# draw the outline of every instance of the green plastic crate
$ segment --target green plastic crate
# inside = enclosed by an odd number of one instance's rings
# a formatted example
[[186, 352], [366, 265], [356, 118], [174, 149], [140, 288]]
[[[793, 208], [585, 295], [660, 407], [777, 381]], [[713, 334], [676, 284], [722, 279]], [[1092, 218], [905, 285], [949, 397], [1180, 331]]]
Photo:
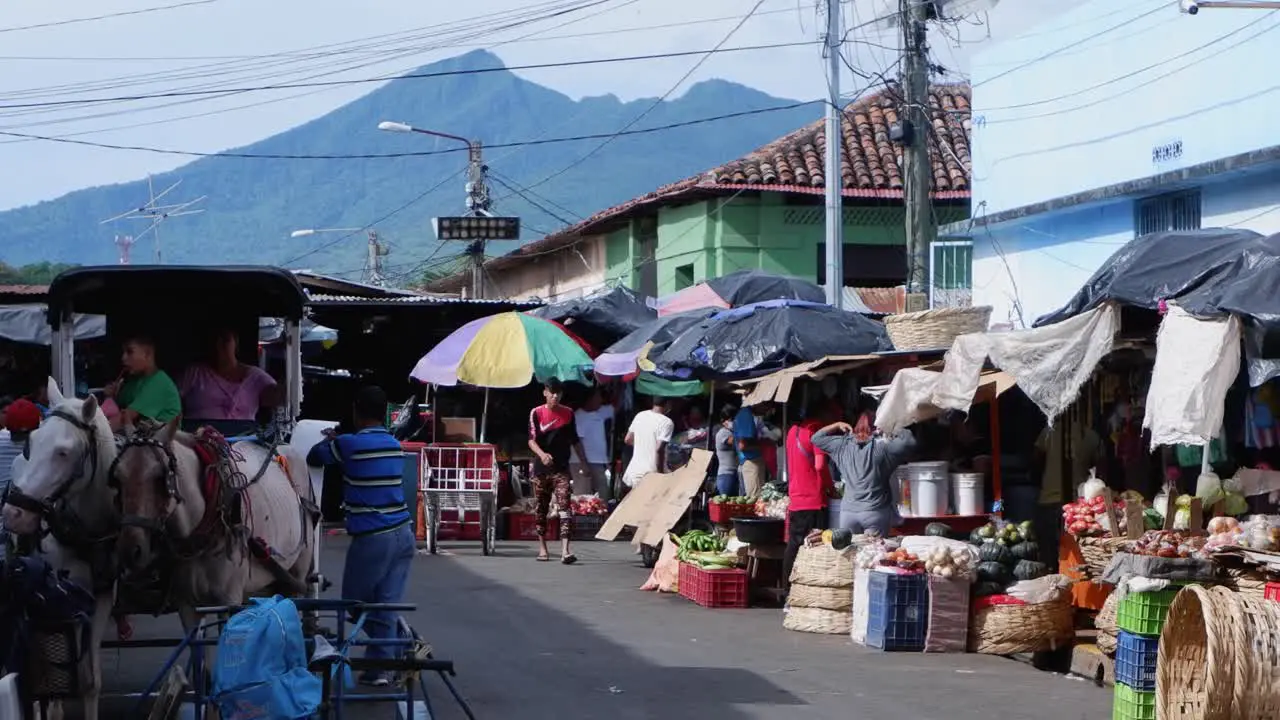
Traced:
[[1112, 720], [1156, 720], [1156, 694], [1152, 692], [1143, 692], [1135, 690], [1117, 682], [1114, 694]]
[[1120, 629], [1135, 635], [1150, 636], [1160, 635], [1172, 602], [1180, 588], [1172, 587], [1167, 589], [1153, 592], [1129, 592], [1121, 602], [1117, 610], [1117, 624]]

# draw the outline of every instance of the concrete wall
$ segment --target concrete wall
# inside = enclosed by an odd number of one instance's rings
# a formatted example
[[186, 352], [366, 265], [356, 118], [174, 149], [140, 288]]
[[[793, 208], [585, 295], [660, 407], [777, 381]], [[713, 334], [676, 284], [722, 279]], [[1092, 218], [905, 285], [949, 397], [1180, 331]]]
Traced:
[[574, 246], [562, 250], [528, 258], [519, 264], [505, 269], [489, 271], [496, 291], [505, 297], [516, 299], [537, 298], [552, 301], [580, 296], [600, 287], [605, 283], [606, 245], [604, 236], [592, 236]]
[[[1184, 15], [1164, 0], [1087, 0], [1030, 31], [978, 54], [972, 63], [974, 215], [981, 216], [1280, 144], [1280, 133], [1273, 119], [1280, 113], [1280, 84], [1266, 70], [1274, 65], [1280, 14], [1252, 10], [1205, 9], [1195, 16]], [[1155, 159], [1157, 148], [1176, 149]]]
[[[1135, 203], [1131, 198], [1118, 201], [1036, 216], [1029, 220], [974, 230], [973, 304], [994, 306], [992, 324], [1030, 325], [1036, 318], [1062, 306], [1117, 249], [1134, 237]], [[1212, 182], [1201, 186], [1202, 227], [1239, 227], [1267, 234], [1280, 233], [1280, 169], [1269, 169], [1214, 178]]]

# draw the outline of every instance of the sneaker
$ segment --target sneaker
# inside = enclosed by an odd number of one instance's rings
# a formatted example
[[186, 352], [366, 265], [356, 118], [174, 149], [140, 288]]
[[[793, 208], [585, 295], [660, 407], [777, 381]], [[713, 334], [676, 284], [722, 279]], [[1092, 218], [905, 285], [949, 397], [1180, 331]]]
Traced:
[[383, 674], [378, 672], [369, 672], [360, 674], [358, 680], [359, 684], [370, 687], [382, 688], [390, 685], [390, 679]]

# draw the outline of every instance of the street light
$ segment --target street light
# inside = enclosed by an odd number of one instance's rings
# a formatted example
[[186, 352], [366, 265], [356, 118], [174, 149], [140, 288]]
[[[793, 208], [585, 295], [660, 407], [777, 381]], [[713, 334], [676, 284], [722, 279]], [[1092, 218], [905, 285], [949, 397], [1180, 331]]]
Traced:
[[382, 258], [389, 253], [389, 248], [384, 248], [375, 229], [355, 227], [353, 228], [310, 228], [293, 230], [290, 234], [290, 238], [300, 238], [322, 233], [343, 233], [352, 234], [368, 230], [368, 257], [365, 271], [368, 284], [382, 286], [385, 282], [385, 278], [382, 272]]
[[310, 228], [308, 229], [299, 229], [295, 230], [290, 233], [290, 238], [298, 238], [305, 237], [321, 233], [329, 233], [344, 232], [351, 233], [363, 231], [365, 228]]

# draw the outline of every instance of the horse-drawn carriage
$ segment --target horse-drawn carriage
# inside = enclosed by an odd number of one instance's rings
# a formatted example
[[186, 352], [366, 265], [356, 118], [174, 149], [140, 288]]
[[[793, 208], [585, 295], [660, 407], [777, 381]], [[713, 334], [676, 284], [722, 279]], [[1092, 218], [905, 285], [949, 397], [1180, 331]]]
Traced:
[[[191, 692], [184, 693], [200, 710], [206, 701], [202, 653], [215, 622], [200, 607], [235, 608], [255, 594], [311, 595], [307, 608], [319, 613], [328, 601], [321, 600], [319, 513], [305, 460], [306, 449], [288, 446], [288, 436], [300, 413], [302, 397], [300, 330], [308, 299], [292, 272], [264, 267], [109, 266], [73, 269], [56, 277], [49, 290], [49, 323], [52, 329], [52, 372], [49, 416], [29, 440], [26, 465], [13, 482], [4, 503], [5, 526], [34, 552], [93, 592], [95, 600], [89, 637], [62, 638], [59, 648], [87, 661], [73, 664], [63, 695], [85, 698], [85, 718], [96, 720], [101, 686], [100, 652], [109, 618], [123, 613], [180, 614], [187, 635], [168, 644], [190, 650]], [[111, 400], [97, 396], [73, 397], [78, 375], [95, 371], [76, 358], [71, 319], [81, 313], [106, 316], [108, 338], [117, 341], [146, 338], [159, 368], [176, 378], [204, 359], [211, 339], [232, 332], [242, 364], [255, 365], [260, 317], [284, 321], [284, 367], [275, 368], [275, 408], [258, 416], [267, 422], [227, 423], [225, 418], [184, 418], [189, 433], [179, 431], [178, 421], [149, 423], [116, 408], [116, 421], [108, 418]], [[111, 374], [98, 369], [98, 376], [86, 378], [90, 387], [110, 383]], [[340, 614], [360, 611], [347, 605]], [[162, 673], [177, 661], [177, 651]]]

